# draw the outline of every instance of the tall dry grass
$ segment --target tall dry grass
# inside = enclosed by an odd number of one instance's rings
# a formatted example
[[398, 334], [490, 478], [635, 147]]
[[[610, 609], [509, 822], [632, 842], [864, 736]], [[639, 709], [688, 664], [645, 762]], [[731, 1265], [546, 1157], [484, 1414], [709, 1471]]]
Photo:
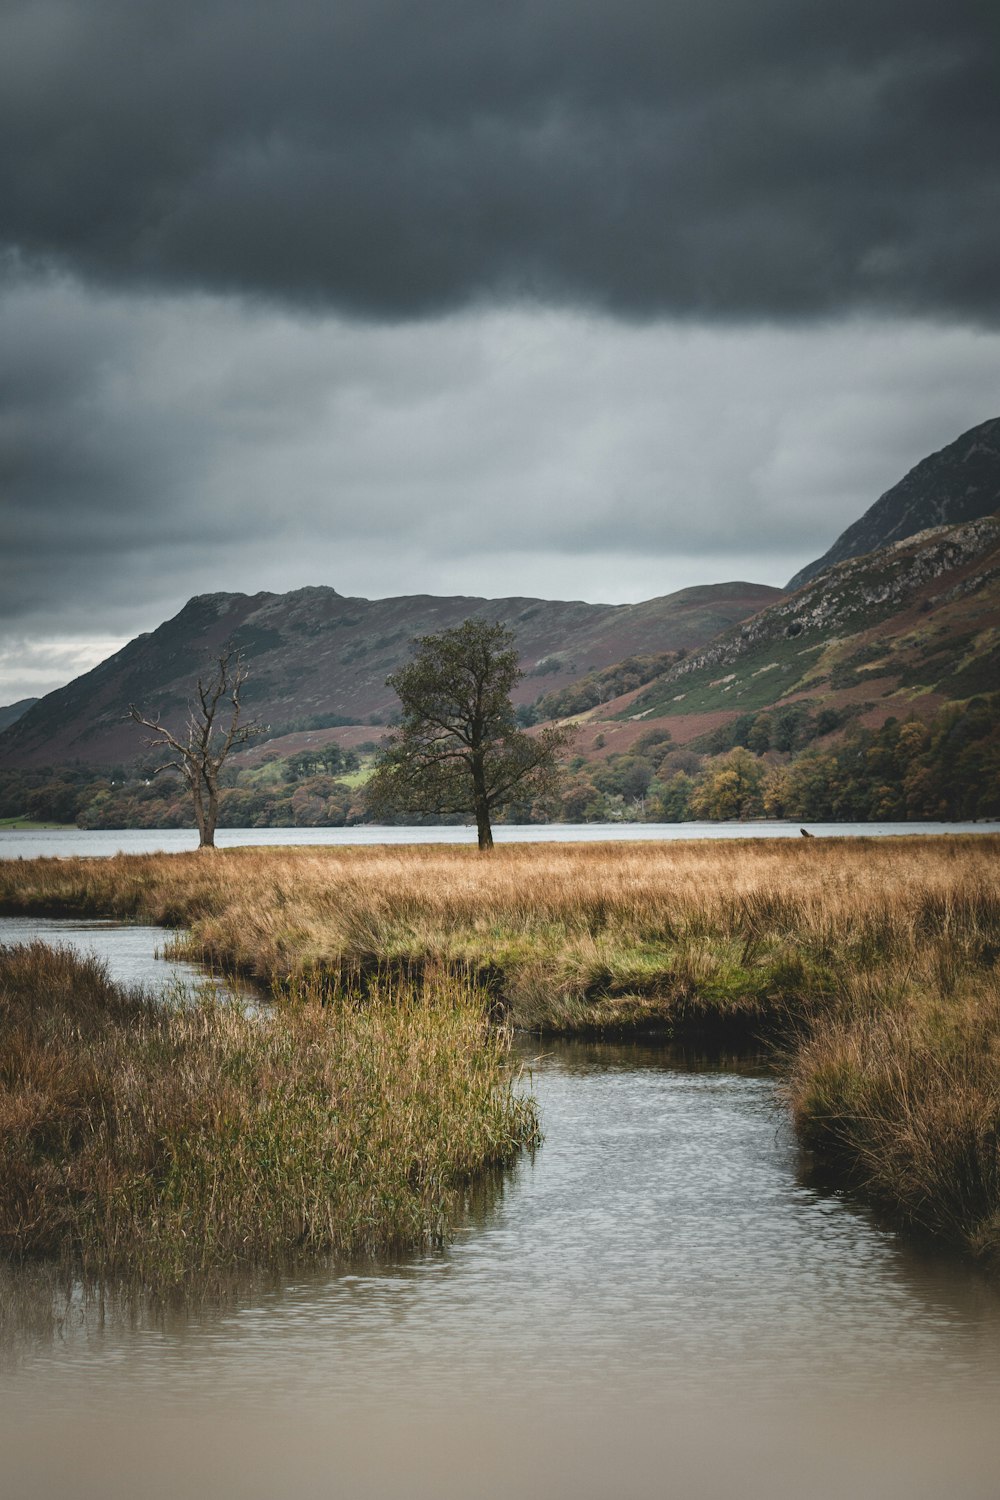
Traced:
[[291, 993], [304, 982], [332, 995], [375, 974], [446, 972], [485, 984], [516, 1024], [566, 1032], [665, 1025], [677, 1032], [772, 1035], [790, 1051], [790, 1094], [800, 1130], [823, 1154], [848, 1162], [857, 1179], [905, 1219], [986, 1254], [996, 1254], [1000, 1189], [996, 1167], [1000, 1032], [995, 1000], [1000, 942], [1000, 837], [974, 837], [641, 844], [500, 846], [487, 861], [463, 847], [233, 849], [215, 854], [0, 863], [0, 910], [113, 914], [177, 925], [182, 949], [215, 965], [247, 972]]
[[1000, 977], [993, 971], [975, 984], [968, 981], [942, 995], [891, 994], [874, 1006], [867, 995], [835, 1015], [820, 1018], [793, 1057], [786, 1088], [800, 1135], [826, 1165], [840, 1169], [851, 1182], [907, 1225], [969, 1249], [978, 1257], [1000, 1262]]
[[141, 918], [185, 929], [178, 945], [193, 957], [279, 985], [304, 974], [344, 981], [389, 963], [414, 973], [438, 962], [482, 976], [504, 1000], [518, 1024], [567, 1030], [662, 1021], [681, 1027], [726, 1015], [757, 1027], [795, 1005], [836, 996], [844, 974], [902, 969], [935, 952], [944, 984], [955, 967], [977, 967], [1000, 948], [1000, 897], [996, 884], [1000, 838], [698, 842], [657, 844], [501, 846], [486, 861], [465, 847], [232, 849], [211, 855], [123, 856], [112, 859], [0, 862], [0, 911], [81, 912]]
[[373, 986], [362, 1005], [321, 1006], [303, 985], [281, 1007], [254, 1013], [215, 1001], [166, 1003], [111, 983], [100, 962], [40, 944], [0, 949], [0, 1245], [10, 1258], [54, 1257], [90, 1275], [123, 1270], [154, 1287], [168, 1286], [195, 1272], [319, 1251], [354, 1252], [437, 1242], [446, 1234], [475, 1175], [509, 1159], [538, 1136], [534, 1105], [514, 1088], [507, 1035], [489, 1024], [481, 995], [445, 976], [423, 987], [394, 983]]

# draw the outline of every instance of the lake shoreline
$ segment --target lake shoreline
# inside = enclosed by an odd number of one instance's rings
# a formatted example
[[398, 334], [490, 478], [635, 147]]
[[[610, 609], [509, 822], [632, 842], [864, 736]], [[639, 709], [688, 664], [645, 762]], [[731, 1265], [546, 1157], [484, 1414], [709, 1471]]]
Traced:
[[[674, 823], [497, 824], [493, 832], [497, 845], [525, 844], [668, 843], [701, 840], [721, 841], [779, 839], [796, 840], [802, 836], [802, 820], [745, 819], [729, 821]], [[151, 829], [85, 830], [74, 827], [14, 828], [0, 824], [0, 859], [106, 857], [122, 854], [185, 853], [196, 851], [198, 837], [193, 829]], [[473, 846], [477, 835], [472, 825], [388, 825], [360, 824], [341, 827], [219, 828], [216, 841], [218, 850], [249, 846], [272, 849], [303, 847], [359, 848], [433, 845]], [[1000, 832], [998, 820], [967, 820], [962, 822], [944, 821], [809, 823], [805, 830], [814, 838], [903, 838]]]

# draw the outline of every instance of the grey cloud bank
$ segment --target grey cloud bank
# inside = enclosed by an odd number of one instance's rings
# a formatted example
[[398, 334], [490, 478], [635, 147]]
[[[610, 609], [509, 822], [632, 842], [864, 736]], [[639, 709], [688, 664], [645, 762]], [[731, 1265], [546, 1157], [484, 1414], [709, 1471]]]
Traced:
[[850, 308], [995, 319], [1000, 309], [995, 261], [1000, 215], [995, 169], [1000, 100], [996, 74], [997, 24], [980, 0], [708, 0], [697, 6], [661, 0], [423, 0], [419, 6], [395, 0], [287, 0], [279, 6], [259, 0], [14, 0], [0, 22], [0, 192], [6, 241], [104, 280], [248, 291], [390, 318], [525, 294], [640, 316], [665, 313], [712, 317], [801, 316]]
[[[543, 595], [619, 602], [662, 594], [691, 583], [737, 578], [780, 584], [924, 454], [994, 411], [1000, 335], [895, 323], [782, 329], [627, 323], [575, 313], [514, 308], [388, 327], [242, 306], [219, 297], [155, 298], [98, 294], [64, 278], [19, 281], [0, 298], [0, 389], [4, 394], [5, 543], [0, 572], [0, 629], [29, 641], [125, 638], [159, 623], [196, 591], [287, 589], [317, 582], [371, 597], [414, 592]], [[37, 658], [0, 670], [0, 702], [40, 688]]]
[[708, 0], [699, 7], [660, 0], [423, 0], [287, 0], [5, 0], [0, 26], [0, 703], [48, 689], [177, 610], [191, 593], [331, 584], [345, 593], [533, 594], [624, 602], [735, 576], [780, 585], [920, 458], [1000, 410], [1000, 252], [998, 24], [984, 4], [889, 0]]

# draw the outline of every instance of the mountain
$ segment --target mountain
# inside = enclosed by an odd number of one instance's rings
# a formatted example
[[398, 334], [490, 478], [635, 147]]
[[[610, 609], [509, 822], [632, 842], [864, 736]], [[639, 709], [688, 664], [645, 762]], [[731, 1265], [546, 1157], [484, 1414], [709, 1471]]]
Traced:
[[1000, 689], [1000, 514], [957, 525], [932, 528], [866, 555], [836, 564], [793, 594], [773, 604], [674, 665], [623, 703], [606, 705], [604, 714], [628, 720], [633, 730], [654, 720], [689, 721], [674, 738], [690, 740], [692, 729], [708, 729], [746, 713], [804, 704], [879, 725], [890, 715], [930, 714], [945, 703]]
[[882, 495], [858, 521], [849, 526], [822, 557], [804, 567], [789, 581], [788, 589], [793, 592], [837, 562], [867, 553], [935, 526], [975, 520], [1000, 509], [1000, 418], [994, 418], [971, 429], [948, 446], [918, 463], [904, 478]]
[[[136, 639], [88, 673], [40, 700], [0, 736], [0, 766], [25, 767], [81, 762], [101, 766], [134, 759], [142, 753], [141, 734], [126, 716], [133, 701], [148, 715], [159, 713], [167, 727], [180, 728], [198, 675], [227, 640], [242, 649], [251, 672], [243, 695], [248, 711], [270, 727], [271, 744], [295, 750], [295, 733], [324, 727], [383, 724], [398, 705], [384, 678], [407, 659], [413, 637], [442, 630], [473, 615], [503, 622], [515, 632], [526, 676], [514, 698], [529, 703], [549, 688], [632, 655], [694, 649], [784, 594], [781, 590], [743, 582], [692, 588], [636, 605], [615, 606], [521, 598], [490, 599], [418, 595], [373, 601], [342, 596], [332, 588], [313, 587], [286, 594], [215, 594], [193, 597], [172, 620]], [[370, 729], [356, 729], [353, 740], [375, 737]]]
[[0, 732], [14, 723], [39, 701], [39, 698], [30, 697], [6, 706], [0, 706]]

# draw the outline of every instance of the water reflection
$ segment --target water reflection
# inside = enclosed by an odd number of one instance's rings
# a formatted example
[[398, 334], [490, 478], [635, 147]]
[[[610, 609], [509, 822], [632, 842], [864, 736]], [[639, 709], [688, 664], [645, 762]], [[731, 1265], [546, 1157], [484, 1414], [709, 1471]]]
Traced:
[[[34, 1313], [20, 1317], [19, 1396], [63, 1403], [231, 1397], [242, 1407], [269, 1408], [278, 1390], [294, 1390], [296, 1404], [367, 1406], [372, 1398], [410, 1404], [415, 1391], [433, 1389], [438, 1399], [500, 1400], [512, 1387], [539, 1397], [572, 1388], [580, 1402], [606, 1400], [609, 1386], [632, 1401], [672, 1391], [709, 1398], [722, 1387], [748, 1398], [763, 1389], [791, 1395], [805, 1387], [879, 1394], [903, 1382], [912, 1390], [1000, 1389], [1000, 1299], [987, 1281], [960, 1263], [908, 1247], [844, 1199], [821, 1194], [796, 1174], [798, 1151], [767, 1075], [680, 1066], [677, 1057], [645, 1048], [638, 1067], [627, 1068], [623, 1048], [552, 1046], [532, 1065], [547, 1141], [508, 1176], [483, 1187], [453, 1244], [443, 1253], [376, 1264], [301, 1266], [285, 1278], [249, 1276], [191, 1304], [155, 1309], [124, 1300], [71, 1303], [54, 1337], [31, 1344]], [[39, 1295], [29, 1278], [24, 1283], [27, 1302]]]
[[[959, 1261], [903, 1241], [846, 1198], [822, 1189], [807, 1174], [769, 1069], [759, 1058], [721, 1060], [662, 1047], [525, 1041], [522, 1050], [541, 1109], [545, 1144], [508, 1174], [481, 1184], [452, 1244], [441, 1253], [243, 1275], [163, 1307], [112, 1290], [90, 1298], [46, 1271], [7, 1271], [1, 1280], [0, 1436], [17, 1494], [165, 1494], [366, 1496], [499, 1495], [515, 1483], [547, 1496], [847, 1495], [992, 1496], [999, 1453], [1000, 1301], [996, 1284]], [[45, 1436], [30, 1436], [37, 1411], [51, 1414]], [[103, 1459], [93, 1431], [108, 1434], [115, 1455]]]
[[515, 1038], [515, 1046], [526, 1070], [552, 1062], [569, 1075], [614, 1072], [632, 1073], [646, 1070], [689, 1073], [710, 1072], [749, 1077], [773, 1077], [775, 1072], [772, 1055], [761, 1048], [745, 1047], [735, 1048], [726, 1042], [708, 1045], [701, 1041], [674, 1042], [666, 1035], [648, 1034], [635, 1041], [582, 1039], [539, 1039], [523, 1033]]

